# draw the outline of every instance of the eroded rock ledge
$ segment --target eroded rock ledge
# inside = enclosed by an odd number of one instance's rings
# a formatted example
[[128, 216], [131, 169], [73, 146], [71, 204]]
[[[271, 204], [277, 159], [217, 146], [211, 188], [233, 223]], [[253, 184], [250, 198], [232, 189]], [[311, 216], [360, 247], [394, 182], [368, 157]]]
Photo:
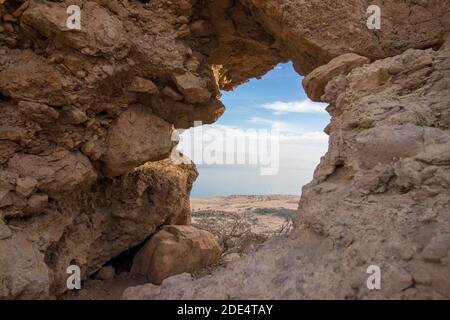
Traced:
[[[281, 0], [195, 0], [155, 1], [19, 0], [6, 2], [0, 8], [0, 298], [46, 298], [64, 293], [67, 265], [74, 263], [82, 267], [83, 278], [97, 272], [105, 262], [148, 238], [161, 224], [189, 224], [189, 192], [197, 174], [193, 165], [177, 166], [167, 159], [173, 147], [171, 135], [175, 128], [190, 128], [196, 119], [212, 124], [224, 111], [219, 88], [229, 90], [253, 77], [261, 77], [278, 63], [291, 60], [300, 74], [306, 75], [323, 66], [322, 72], [315, 73], [314, 99], [328, 101], [333, 119], [327, 131], [330, 135], [330, 149], [316, 172], [314, 181], [303, 190], [295, 239], [277, 242], [227, 272], [187, 285], [182, 297], [342, 297], [449, 296], [448, 223], [449, 56], [447, 38], [449, 30], [450, 8], [441, 1], [378, 1], [383, 11], [383, 27], [379, 32], [366, 29], [367, 0], [352, 0], [336, 7], [334, 0], [307, 1]], [[369, 294], [357, 286], [358, 281], [347, 278], [372, 260], [386, 265], [386, 275], [403, 280], [395, 288]], [[366, 65], [360, 63], [332, 72], [325, 65], [344, 54], [358, 54]], [[67, 30], [67, 7], [74, 3], [82, 8], [81, 30]], [[157, 297], [172, 297], [171, 290], [163, 291]], [[252, 259], [259, 261], [253, 270], [249, 263]]]

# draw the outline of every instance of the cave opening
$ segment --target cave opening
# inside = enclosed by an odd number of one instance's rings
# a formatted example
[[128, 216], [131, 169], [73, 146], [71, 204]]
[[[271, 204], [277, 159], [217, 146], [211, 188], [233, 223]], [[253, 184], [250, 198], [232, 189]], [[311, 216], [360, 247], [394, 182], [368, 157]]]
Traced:
[[108, 261], [103, 265], [104, 267], [111, 266], [114, 268], [116, 274], [127, 273], [131, 271], [133, 260], [135, 256], [144, 246], [151, 237], [152, 236], [148, 236], [145, 240], [130, 248], [122, 252]]
[[330, 117], [326, 110], [327, 104], [313, 102], [309, 100], [302, 86], [302, 78], [294, 69], [292, 62], [279, 64], [260, 79], [252, 79], [229, 92], [223, 91], [221, 100], [227, 109], [223, 116], [214, 124], [195, 127], [182, 133], [180, 142], [177, 148], [196, 164], [199, 175], [191, 193], [191, 204], [193, 225], [211, 232], [218, 237], [227, 254], [236, 251], [240, 253], [251, 250], [274, 234], [283, 233], [289, 231], [296, 213], [302, 186], [310, 182], [315, 168], [328, 148], [328, 136], [323, 131], [330, 121]]

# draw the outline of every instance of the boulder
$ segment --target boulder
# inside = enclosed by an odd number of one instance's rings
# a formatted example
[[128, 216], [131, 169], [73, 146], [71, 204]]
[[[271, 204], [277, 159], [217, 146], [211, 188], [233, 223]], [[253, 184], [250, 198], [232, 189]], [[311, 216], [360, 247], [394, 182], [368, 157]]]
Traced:
[[133, 92], [142, 93], [155, 94], [159, 92], [158, 87], [150, 80], [140, 77], [134, 77], [131, 82], [128, 88], [129, 91]]
[[181, 74], [176, 74], [172, 77], [177, 87], [183, 94], [188, 102], [193, 103], [205, 103], [209, 101], [211, 97], [211, 94], [207, 88], [206, 82], [201, 78], [196, 76], [189, 72]]
[[171, 225], [164, 227], [149, 240], [146, 244], [136, 255], [133, 261], [131, 273], [145, 275], [152, 284], [161, 284], [163, 280], [171, 276], [183, 273], [191, 273], [202, 269], [215, 263], [218, 259], [221, 253], [221, 248], [216, 238], [210, 233], [204, 230], [200, 230], [190, 226]]
[[108, 9], [103, 7], [92, 1], [86, 2], [83, 6], [82, 12], [81, 29], [76, 31], [68, 29], [66, 22], [68, 17], [67, 10], [67, 6], [64, 4], [48, 2], [39, 2], [33, 1], [25, 11], [22, 16], [22, 22], [27, 26], [35, 29], [47, 37], [56, 38], [69, 47], [82, 51], [83, 54], [91, 55], [104, 54], [113, 54], [121, 58], [127, 50], [128, 42], [122, 22], [116, 16], [109, 14]]
[[7, 207], [13, 205], [14, 203], [12, 196], [12, 193], [8, 190], [1, 190], [0, 193], [0, 208]]
[[312, 100], [318, 102], [322, 101], [321, 98], [324, 93], [325, 88], [328, 82], [339, 75], [349, 73], [353, 69], [364, 65], [370, 63], [370, 59], [351, 53], [344, 54], [332, 60], [327, 64], [316, 69], [305, 77], [303, 81], [303, 85], [308, 96]]
[[231, 254], [227, 254], [224, 258], [223, 256], [222, 262], [226, 264], [234, 262], [240, 259], [241, 256], [237, 253], [229, 253]]
[[43, 253], [39, 251], [37, 244], [30, 241], [27, 235], [22, 232], [11, 235], [10, 231], [0, 230], [3, 234], [0, 237], [0, 299], [10, 298], [19, 298], [38, 299], [47, 298], [49, 293], [49, 273], [48, 268], [45, 263]]
[[169, 154], [172, 148], [171, 133], [172, 135], [172, 126], [146, 109], [138, 107], [131, 107], [120, 115], [109, 129], [107, 140], [107, 150], [102, 159], [105, 164], [105, 172], [110, 176], [117, 176], [127, 172], [148, 161], [155, 161], [160, 160]]
[[65, 123], [77, 125], [77, 124], [81, 124], [87, 121], [88, 119], [86, 113], [82, 110], [73, 106], [63, 107], [63, 117], [62, 121]]
[[[170, 286], [174, 284], [181, 286], [185, 285], [188, 286], [192, 281], [192, 275], [188, 273], [183, 273], [173, 276], [169, 277], [164, 280], [161, 285], [157, 285], [149, 283], [142, 285], [127, 288], [122, 294], [121, 300], [151, 300], [155, 296], [161, 293], [161, 292], [165, 287]], [[184, 290], [180, 290], [178, 295], [182, 295], [183, 291]]]
[[11, 237], [12, 235], [12, 233], [10, 229], [0, 217], [0, 240], [3, 240]]
[[36, 193], [31, 196], [27, 201], [27, 209], [26, 207], [27, 212], [32, 213], [38, 213], [40, 212], [47, 207], [48, 203], [48, 196], [45, 194], [40, 193]]
[[26, 177], [22, 178], [17, 178], [16, 192], [26, 197], [30, 196], [38, 184], [38, 182], [35, 178], [31, 177]]
[[163, 94], [171, 98], [176, 101], [180, 101], [183, 100], [183, 96], [180, 94], [174, 89], [168, 86], [163, 89]]
[[100, 269], [95, 276], [95, 279], [100, 280], [110, 280], [114, 278], [115, 276], [115, 270], [113, 266], [109, 265], [110, 266], [106, 266]]

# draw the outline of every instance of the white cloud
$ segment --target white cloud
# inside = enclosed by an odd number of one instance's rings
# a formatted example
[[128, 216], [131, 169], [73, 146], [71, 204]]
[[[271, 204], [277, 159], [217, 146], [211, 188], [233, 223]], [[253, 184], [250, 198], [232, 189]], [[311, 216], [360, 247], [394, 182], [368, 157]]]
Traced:
[[273, 110], [274, 114], [297, 113], [325, 113], [326, 111], [327, 104], [323, 103], [317, 103], [307, 99], [303, 101], [298, 101], [286, 102], [278, 101], [270, 103], [264, 104], [262, 106], [264, 109]]
[[[234, 126], [220, 125], [209, 125], [190, 129], [181, 134], [181, 141], [176, 148], [197, 164], [211, 165], [242, 165], [248, 172], [255, 172], [251, 169], [255, 164], [259, 169], [261, 174], [278, 175], [280, 180], [283, 175], [287, 177], [292, 175], [288, 170], [292, 170], [299, 174], [307, 173], [304, 183], [309, 180], [314, 168], [318, 163], [321, 157], [326, 151], [328, 143], [328, 137], [325, 133], [317, 131], [302, 132], [298, 130], [292, 132], [290, 127], [284, 127], [287, 123], [275, 122], [279, 127], [286, 131], [266, 129], [246, 129]], [[256, 117], [255, 121], [267, 123], [271, 120]], [[237, 176], [230, 171], [230, 175], [239, 180], [242, 176]], [[256, 172], [253, 176], [258, 175]]]
[[292, 126], [285, 122], [268, 119], [263, 118], [259, 117], [253, 117], [248, 120], [253, 123], [262, 124], [270, 126], [273, 129], [282, 132], [294, 132], [298, 129], [293, 126]]
[[177, 149], [181, 151], [192, 159], [194, 158], [194, 153], [202, 154], [204, 147], [209, 145], [223, 152], [230, 152], [230, 150], [226, 150], [225, 141], [245, 141], [255, 143], [262, 140], [275, 139], [282, 146], [289, 147], [289, 152], [285, 151], [279, 156], [284, 157], [296, 150], [300, 152], [312, 147], [321, 150], [326, 150], [328, 143], [328, 136], [324, 132], [316, 131], [310, 131], [304, 132], [293, 126], [283, 122], [273, 121], [261, 118], [253, 118], [254, 122], [267, 123], [273, 126], [267, 129], [246, 129], [233, 126], [223, 125], [208, 125], [189, 129], [182, 134]]
[[285, 122], [273, 120], [258, 117], [254, 117], [250, 118], [250, 122], [254, 123], [265, 124], [269, 126], [274, 130], [278, 131], [278, 137], [282, 140], [298, 140], [314, 142], [328, 142], [328, 136], [324, 132], [316, 131], [310, 131], [306, 132], [297, 126]]

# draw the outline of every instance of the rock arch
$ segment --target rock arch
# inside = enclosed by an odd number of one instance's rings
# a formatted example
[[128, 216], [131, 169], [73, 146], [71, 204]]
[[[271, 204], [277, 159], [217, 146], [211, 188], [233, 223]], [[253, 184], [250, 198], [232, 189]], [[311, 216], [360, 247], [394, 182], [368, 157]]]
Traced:
[[[0, 297], [41, 298], [60, 295], [65, 289], [65, 267], [74, 260], [81, 266], [85, 277], [99, 269], [106, 261], [147, 238], [158, 226], [168, 223], [189, 224], [189, 192], [197, 174], [194, 165], [174, 166], [167, 158], [172, 146], [170, 136], [172, 129], [192, 127], [194, 119], [212, 124], [224, 111], [219, 89], [230, 90], [253, 77], [260, 77], [280, 62], [292, 60], [298, 73], [306, 76], [305, 87], [312, 98], [330, 103], [329, 111], [334, 118], [327, 129], [331, 147], [316, 171], [314, 179], [303, 191], [296, 230], [290, 239], [279, 239], [232, 269], [196, 282], [179, 282], [188, 298], [233, 296], [247, 298], [449, 297], [449, 156], [449, 9], [439, 1], [375, 1], [383, 10], [382, 30], [372, 31], [365, 27], [367, 0], [337, 1], [250, 0], [104, 1], [56, 1], [7, 1], [1, 6], [0, 63], [0, 259]], [[361, 283], [367, 263], [381, 263], [388, 281], [382, 291], [368, 292]], [[82, 28], [78, 31], [66, 29], [66, 8], [70, 3], [82, 6]], [[154, 293], [155, 297], [173, 297], [167, 293]], [[254, 273], [243, 282], [242, 274]]]

